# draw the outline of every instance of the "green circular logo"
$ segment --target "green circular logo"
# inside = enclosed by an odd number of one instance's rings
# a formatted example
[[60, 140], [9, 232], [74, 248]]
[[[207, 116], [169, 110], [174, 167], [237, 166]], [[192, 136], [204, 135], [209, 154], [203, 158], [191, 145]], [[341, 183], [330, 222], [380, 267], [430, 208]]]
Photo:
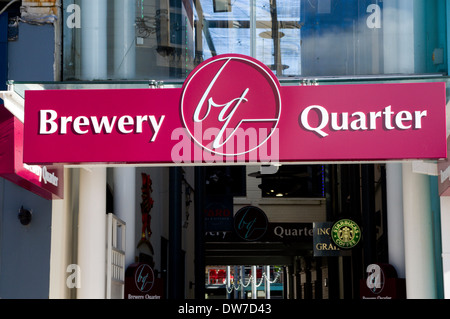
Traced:
[[347, 219], [343, 219], [338, 221], [332, 226], [332, 230], [331, 235], [332, 239], [337, 246], [341, 248], [348, 249], [352, 248], [356, 246], [360, 240], [361, 236], [361, 232], [360, 228], [354, 221]]

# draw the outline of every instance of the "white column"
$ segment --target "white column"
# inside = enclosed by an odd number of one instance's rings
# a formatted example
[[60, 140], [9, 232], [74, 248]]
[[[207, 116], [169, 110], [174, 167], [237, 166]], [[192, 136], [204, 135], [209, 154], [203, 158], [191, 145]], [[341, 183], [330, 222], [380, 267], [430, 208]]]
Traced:
[[265, 266], [266, 279], [265, 286], [266, 295], [266, 299], [271, 299], [270, 292], [270, 266], [266, 265], [268, 266]]
[[437, 298], [435, 274], [435, 260], [434, 256], [432, 228], [433, 223], [430, 202], [430, 187], [428, 175], [413, 173], [412, 168], [412, 163], [404, 163], [402, 172], [403, 176], [403, 196], [405, 240], [405, 255], [407, 299], [432, 299]]
[[230, 266], [226, 266], [226, 279], [227, 299], [231, 299], [231, 292], [230, 294], [231, 288], [231, 278], [230, 274], [231, 270]]
[[256, 266], [252, 266], [252, 272], [251, 270], [252, 276], [252, 281], [251, 285], [252, 293], [252, 299], [257, 299], [257, 285], [256, 287], [257, 281], [257, 271]]
[[135, 74], [136, 51], [135, 38], [136, 0], [115, 0], [114, 3], [114, 78], [130, 80], [134, 78]]
[[82, 299], [104, 299], [106, 295], [105, 293], [106, 283], [106, 168], [90, 168], [88, 169], [80, 168], [80, 175], [79, 212], [78, 221], [78, 262], [81, 272], [81, 287], [77, 291], [77, 298]]
[[250, 0], [249, 4], [250, 8], [250, 55], [254, 58], [258, 57], [257, 56], [256, 43], [257, 34], [256, 36], [256, 0]]
[[125, 261], [125, 266], [127, 267], [135, 261], [136, 251], [136, 234], [135, 230], [136, 218], [136, 207], [135, 203], [136, 189], [136, 184], [135, 167], [119, 167], [114, 169], [114, 174], [113, 178], [114, 182], [114, 214], [126, 223]]
[[[136, 52], [135, 41], [135, 34], [136, 2], [133, 0], [114, 0], [114, 77], [120, 79], [134, 79], [136, 70], [135, 65]], [[136, 254], [136, 236], [135, 232], [136, 216], [135, 194], [136, 188], [136, 169], [133, 167], [120, 167], [114, 169], [114, 213], [127, 224], [126, 241], [126, 267], [134, 262]]]
[[[443, 274], [444, 294], [444, 299], [450, 299], [450, 197], [444, 196], [440, 196], [441, 222], [441, 229], [442, 251]], [[450, 136], [450, 104], [448, 103], [446, 108], [447, 112], [447, 141]], [[446, 11], [447, 18], [450, 14], [450, 0], [447, 0], [446, 3], [447, 6]], [[450, 42], [450, 25], [447, 24], [447, 43]], [[447, 56], [448, 63], [450, 61], [450, 51]]]
[[389, 262], [396, 270], [399, 278], [405, 278], [405, 256], [403, 210], [403, 197], [402, 174], [402, 164], [398, 163], [386, 163], [386, 170], [387, 206], [388, 234], [388, 240]]
[[239, 299], [239, 290], [236, 288], [238, 287], [239, 275], [238, 267], [236, 266], [234, 266], [234, 275], [233, 279], [234, 285], [234, 299]]
[[245, 280], [245, 266], [241, 266], [240, 269], [241, 286], [241, 295], [240, 299], [242, 299], [246, 298], [245, 293], [245, 287], [248, 283]]
[[[81, 272], [81, 287], [77, 292], [77, 298], [84, 299], [104, 299], [106, 295], [106, 177], [106, 168], [80, 168], [80, 177], [78, 247], [78, 262]], [[81, 0], [81, 80], [107, 79], [107, 0]]]
[[81, 73], [81, 80], [92, 80], [107, 79], [107, 0], [82, 0], [81, 5]]
[[384, 73], [414, 73], [414, 28], [413, 21], [414, 11], [414, 5], [415, 1], [407, 0], [392, 0], [383, 2], [383, 39], [384, 61]]
[[450, 197], [443, 196], [440, 197], [441, 209], [441, 218], [442, 240], [442, 259], [443, 265], [444, 287], [444, 299], [450, 299], [450, 230]]

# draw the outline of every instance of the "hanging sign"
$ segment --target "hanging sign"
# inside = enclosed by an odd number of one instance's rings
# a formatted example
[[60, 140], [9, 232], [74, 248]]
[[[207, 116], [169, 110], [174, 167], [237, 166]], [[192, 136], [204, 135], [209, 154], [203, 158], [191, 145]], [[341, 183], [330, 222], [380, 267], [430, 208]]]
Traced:
[[361, 229], [357, 223], [350, 219], [341, 219], [334, 223], [331, 228], [331, 237], [335, 245], [342, 249], [350, 249], [355, 247], [359, 242], [361, 238]]
[[325, 161], [356, 161], [446, 158], [446, 149], [445, 83], [416, 83], [304, 86], [281, 86], [272, 71], [259, 61], [243, 55], [227, 54], [214, 57], [200, 64], [187, 78], [182, 88], [86, 90], [60, 90], [26, 91], [25, 96], [25, 162], [29, 164], [66, 163], [74, 164], [89, 163], [119, 163], [190, 164]]
[[162, 280], [156, 277], [152, 267], [146, 263], [139, 262], [131, 264], [127, 269], [125, 273], [125, 282], [124, 299], [164, 299], [163, 289], [163, 285]]
[[63, 177], [64, 171], [62, 165], [54, 166], [50, 166], [28, 165], [23, 163], [23, 124], [4, 108], [0, 105], [0, 176], [46, 199], [62, 199], [64, 194], [63, 190], [64, 182]]
[[315, 257], [336, 256], [351, 256], [351, 251], [347, 249], [342, 249], [333, 241], [331, 236], [332, 232], [333, 222], [315, 222], [313, 225], [313, 254]]

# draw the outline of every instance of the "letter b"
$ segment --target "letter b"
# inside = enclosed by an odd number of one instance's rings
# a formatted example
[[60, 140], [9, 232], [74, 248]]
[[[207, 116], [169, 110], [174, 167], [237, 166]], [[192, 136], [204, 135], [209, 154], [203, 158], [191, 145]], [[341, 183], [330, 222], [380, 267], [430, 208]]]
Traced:
[[[44, 135], [52, 134], [56, 132], [58, 127], [56, 122], [55, 121], [57, 117], [57, 115], [56, 111], [50, 110], [41, 110], [40, 113], [40, 119], [39, 124], [40, 122], [40, 127], [39, 134]], [[48, 131], [47, 129], [47, 125], [50, 125], [50, 129]], [[50, 115], [48, 118], [48, 114]]]

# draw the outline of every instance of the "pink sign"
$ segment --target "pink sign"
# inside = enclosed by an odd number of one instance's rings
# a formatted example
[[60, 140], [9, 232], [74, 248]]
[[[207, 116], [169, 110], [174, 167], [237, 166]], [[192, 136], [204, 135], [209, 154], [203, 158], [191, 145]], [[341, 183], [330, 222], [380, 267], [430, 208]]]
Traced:
[[183, 88], [137, 89], [27, 91], [25, 101], [25, 162], [31, 164], [70, 163], [134, 163], [177, 164], [330, 161], [357, 161], [447, 158], [446, 140], [445, 83], [375, 84], [355, 85], [281, 86], [271, 71], [259, 61], [243, 55], [221, 55], [206, 61], [197, 67], [185, 81]]
[[63, 177], [63, 168], [61, 165], [55, 166], [48, 166], [28, 165], [23, 163], [23, 124], [18, 120], [8, 111], [2, 106], [0, 106], [0, 176], [46, 199], [62, 199], [64, 182]]

